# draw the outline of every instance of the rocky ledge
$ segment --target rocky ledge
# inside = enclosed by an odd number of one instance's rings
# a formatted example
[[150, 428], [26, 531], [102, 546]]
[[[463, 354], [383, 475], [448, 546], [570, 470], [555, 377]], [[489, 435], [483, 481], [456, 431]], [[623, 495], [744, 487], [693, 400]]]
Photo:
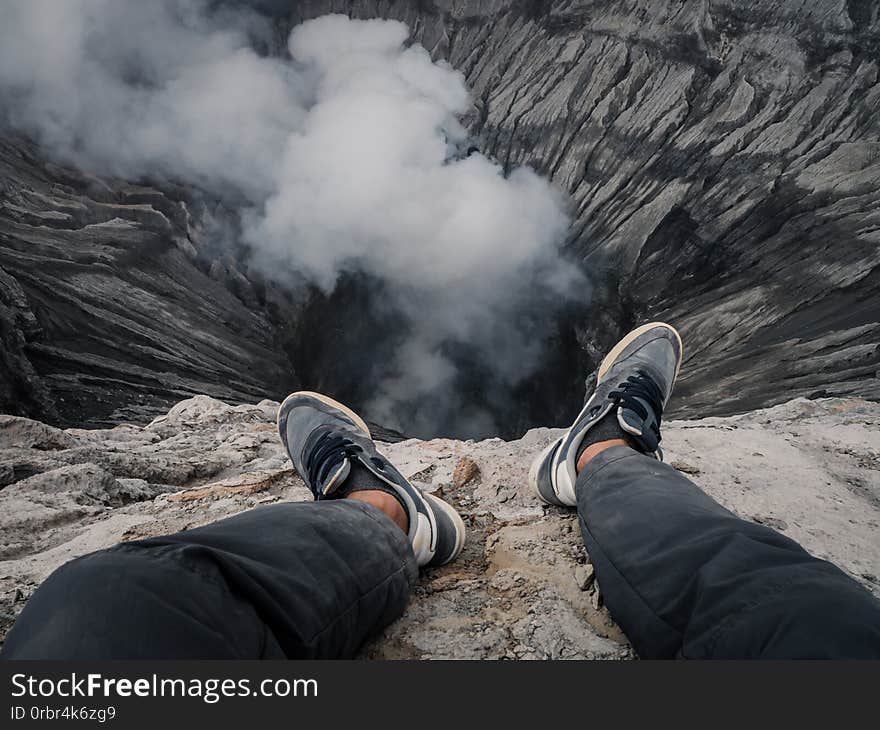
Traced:
[[[59, 429], [20, 417], [0, 417], [0, 640], [32, 592], [52, 570], [73, 557], [123, 541], [191, 528], [262, 504], [310, 499], [309, 492], [293, 471], [277, 437], [274, 422], [278, 403], [231, 406], [204, 395], [183, 401], [145, 427], [125, 425], [103, 430]], [[425, 572], [406, 615], [363, 650], [367, 658], [630, 658], [632, 651], [604, 608], [573, 512], [541, 506], [527, 489], [526, 476], [531, 457], [560, 431], [536, 428], [517, 441], [405, 441], [381, 446], [400, 469], [422, 488], [441, 494], [461, 511], [470, 530], [466, 551], [456, 564]], [[880, 595], [880, 405], [857, 399], [798, 400], [736, 417], [670, 422], [664, 430], [668, 461], [741, 516], [779, 529], [818, 555], [831, 560], [876, 594]]]

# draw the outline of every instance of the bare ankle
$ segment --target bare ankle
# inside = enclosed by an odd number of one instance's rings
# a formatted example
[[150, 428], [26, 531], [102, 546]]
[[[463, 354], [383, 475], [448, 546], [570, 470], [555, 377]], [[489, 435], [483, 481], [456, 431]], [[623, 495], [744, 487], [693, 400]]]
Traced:
[[345, 499], [356, 499], [372, 505], [378, 508], [387, 515], [406, 533], [408, 533], [409, 525], [409, 521], [405, 511], [399, 501], [393, 496], [386, 492], [378, 490], [360, 490], [349, 494]]
[[576, 466], [576, 472], [579, 473], [583, 470], [589, 461], [603, 451], [616, 446], [630, 446], [624, 439], [613, 439], [595, 443], [588, 446], [580, 456]]

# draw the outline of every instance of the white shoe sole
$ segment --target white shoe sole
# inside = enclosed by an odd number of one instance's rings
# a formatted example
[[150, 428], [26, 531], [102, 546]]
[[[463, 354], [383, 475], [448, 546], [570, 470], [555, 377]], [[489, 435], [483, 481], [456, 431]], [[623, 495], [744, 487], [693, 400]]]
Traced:
[[451, 557], [443, 564], [447, 564], [457, 558], [463, 548], [466, 537], [466, 528], [462, 519], [458, 512], [450, 505], [443, 500], [427, 492], [422, 492], [422, 495], [432, 508], [442, 510], [452, 521], [456, 528], [456, 544]]
[[544, 449], [540, 453], [533, 461], [529, 471], [528, 478], [530, 487], [539, 500], [544, 504], [552, 506], [558, 506], [546, 499], [541, 493], [538, 487], [538, 475], [541, 465], [551, 451], [559, 443], [559, 438], [552, 442]]
[[308, 396], [320, 401], [342, 412], [349, 418], [365, 433], [367, 437], [372, 438], [369, 428], [364, 420], [356, 413], [348, 407], [341, 403], [323, 394], [310, 391], [297, 391], [287, 396], [279, 407], [278, 414], [276, 420], [276, 425], [280, 431], [281, 426], [280, 419], [286, 404], [292, 399], [299, 396]]
[[679, 357], [673, 382], [673, 385], [678, 376], [683, 358], [683, 344], [681, 336], [675, 328], [668, 324], [663, 322], [650, 322], [635, 329], [629, 333], [614, 346], [605, 357], [601, 363], [597, 375], [597, 381], [601, 381], [614, 362], [620, 355], [627, 346], [644, 333], [653, 328], [662, 327], [667, 329], [673, 333], [678, 341], [680, 357]]

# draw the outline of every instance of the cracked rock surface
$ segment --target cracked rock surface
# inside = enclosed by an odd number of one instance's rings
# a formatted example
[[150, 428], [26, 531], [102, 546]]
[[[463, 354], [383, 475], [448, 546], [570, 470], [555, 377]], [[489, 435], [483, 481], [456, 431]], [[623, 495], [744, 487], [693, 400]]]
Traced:
[[[0, 416], [0, 638], [7, 631], [32, 591], [52, 570], [73, 557], [123, 541], [192, 528], [261, 504], [310, 499], [310, 493], [292, 470], [275, 431], [276, 402], [231, 406], [204, 395], [183, 401], [145, 427], [126, 425], [104, 430], [56, 429], [28, 419]], [[362, 650], [366, 658], [632, 658], [632, 652], [606, 609], [582, 543], [576, 516], [570, 511], [542, 506], [530, 493], [525, 480], [531, 458], [560, 431], [536, 428], [517, 441], [409, 440], [380, 446], [401, 471], [422, 488], [443, 496], [460, 510], [470, 531], [466, 548], [456, 563], [424, 572], [406, 614]], [[837, 398], [812, 401], [802, 399], [735, 417], [670, 422], [663, 427], [667, 460], [739, 516], [772, 526], [838, 566], [879, 596], [880, 590], [880, 405], [862, 400]]]
[[653, 318], [674, 322], [689, 345], [675, 408], [678, 415], [730, 414], [785, 401], [795, 396], [846, 395], [880, 398], [880, 39], [880, 4], [866, 0], [692, 0], [430, 0], [426, 2], [314, 0], [299, 3], [291, 22], [333, 11], [361, 17], [396, 17], [408, 23], [420, 43], [464, 73], [475, 99], [469, 125], [482, 150], [509, 166], [528, 164], [549, 177], [571, 196], [573, 221], [569, 245], [583, 262], [595, 285], [590, 321], [579, 324], [579, 341], [587, 361], [595, 361], [630, 327]]
[[[262, 0], [276, 14], [280, 40], [296, 22], [330, 12], [404, 20], [418, 42], [462, 72], [473, 91], [473, 107], [465, 120], [480, 150], [507, 166], [530, 164], [571, 195], [573, 221], [568, 247], [593, 281], [589, 313], [563, 329], [574, 331], [567, 374], [549, 367], [536, 383], [529, 423], [541, 423], [562, 412], [579, 379], [626, 330], [646, 320], [665, 319], [679, 327], [689, 347], [675, 407], [679, 416], [737, 413], [790, 399], [838, 395], [880, 398], [880, 7], [868, 0], [433, 0]], [[219, 246], [225, 213], [222, 204], [168, 184], [134, 185], [60, 168], [20, 138], [0, 140], [0, 409], [63, 425], [102, 425], [154, 417], [188, 394], [203, 393], [238, 402], [283, 396], [310, 370], [307, 387], [323, 389], [357, 405], [363, 373], [341, 373], [334, 327], [319, 326], [341, 311], [351, 332], [380, 330], [355, 285], [310, 313], [309, 304], [272, 291], [239, 255]]]

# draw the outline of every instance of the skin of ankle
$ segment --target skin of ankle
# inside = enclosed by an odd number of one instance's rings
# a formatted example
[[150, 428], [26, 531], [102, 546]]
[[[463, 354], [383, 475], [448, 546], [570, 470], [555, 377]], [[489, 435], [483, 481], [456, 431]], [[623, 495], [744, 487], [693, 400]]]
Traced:
[[578, 460], [576, 467], [576, 472], [579, 473], [583, 470], [589, 461], [603, 451], [614, 446], [630, 446], [624, 439], [614, 439], [605, 441], [598, 442], [587, 447]]
[[409, 522], [407, 515], [400, 503], [396, 498], [385, 492], [377, 490], [362, 490], [362, 491], [351, 492], [345, 499], [355, 499], [372, 505], [378, 508], [392, 519], [404, 532], [408, 534]]

